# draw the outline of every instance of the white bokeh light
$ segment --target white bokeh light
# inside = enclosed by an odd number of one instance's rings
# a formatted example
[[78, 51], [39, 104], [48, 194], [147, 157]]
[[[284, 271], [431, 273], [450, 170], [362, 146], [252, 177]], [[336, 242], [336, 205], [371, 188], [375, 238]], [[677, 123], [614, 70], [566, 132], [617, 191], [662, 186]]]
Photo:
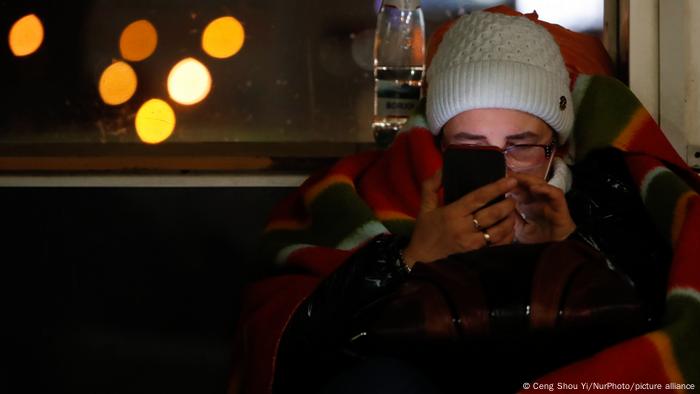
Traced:
[[582, 32], [585, 31], [602, 31], [604, 15], [604, 0], [569, 0], [565, 1], [559, 0], [516, 0], [515, 5], [517, 11], [524, 13], [529, 13], [536, 11], [540, 20], [552, 23], [558, 24], [571, 30]]
[[183, 105], [193, 105], [203, 100], [210, 93], [212, 82], [211, 75], [206, 66], [197, 60], [191, 57], [182, 60], [173, 67], [168, 77], [167, 84], [169, 95], [176, 102]]

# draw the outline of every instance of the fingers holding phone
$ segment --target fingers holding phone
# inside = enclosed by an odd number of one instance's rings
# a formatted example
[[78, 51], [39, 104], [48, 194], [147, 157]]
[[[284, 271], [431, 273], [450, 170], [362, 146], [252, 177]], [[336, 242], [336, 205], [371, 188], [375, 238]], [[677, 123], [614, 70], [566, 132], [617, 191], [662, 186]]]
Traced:
[[[480, 204], [482, 208], [472, 212], [467, 218], [473, 225], [475, 230], [481, 232], [486, 241], [486, 246], [507, 244], [512, 242], [514, 237], [514, 230], [516, 221], [515, 204], [513, 200], [509, 199], [504, 199], [499, 202], [491, 205]], [[478, 197], [473, 197], [467, 194], [466, 199], [478, 199]]]
[[[488, 206], [488, 202], [516, 188], [517, 183], [513, 178], [503, 178], [498, 181], [478, 189], [464, 196], [451, 204], [437, 207], [433, 209], [422, 209], [418, 215], [411, 239], [403, 254], [406, 264], [412, 267], [415, 262], [429, 263], [446, 257], [452, 254], [472, 251], [486, 246], [504, 244], [512, 242], [514, 235], [515, 216], [514, 203], [510, 198]], [[430, 204], [422, 204], [424, 208]]]
[[[444, 154], [444, 164], [441, 173], [426, 181], [423, 186], [421, 207], [410, 243], [403, 254], [410, 267], [415, 261], [432, 262], [456, 253], [471, 251], [487, 246], [509, 243], [513, 241], [515, 221], [514, 202], [503, 197], [517, 186], [517, 182], [513, 179], [505, 178], [505, 164], [503, 155], [499, 150], [487, 148], [467, 149], [462, 146], [447, 149]], [[437, 181], [442, 178], [445, 205], [437, 206]]]
[[514, 203], [504, 197], [514, 186], [512, 180], [506, 179], [506, 167], [505, 158], [501, 149], [493, 146], [451, 145], [444, 151], [443, 180], [446, 205], [454, 202], [454, 208], [464, 212], [468, 212], [476, 230], [480, 232], [487, 246], [493, 244], [498, 245], [512, 242], [515, 221], [514, 210]]
[[510, 176], [518, 181], [518, 186], [509, 195], [516, 203], [516, 209], [521, 214], [517, 216], [515, 231], [517, 240], [522, 243], [535, 243], [562, 240], [566, 238], [575, 230], [576, 226], [570, 215], [565, 196], [562, 190], [547, 183], [544, 179], [524, 174], [514, 174]]

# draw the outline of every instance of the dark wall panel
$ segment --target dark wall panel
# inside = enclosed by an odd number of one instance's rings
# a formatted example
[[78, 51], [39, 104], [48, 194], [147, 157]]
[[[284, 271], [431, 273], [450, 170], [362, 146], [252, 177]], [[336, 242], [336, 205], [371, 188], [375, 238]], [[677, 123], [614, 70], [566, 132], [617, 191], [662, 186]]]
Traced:
[[231, 343], [239, 312], [242, 286], [270, 269], [255, 261], [258, 238], [269, 210], [275, 202], [291, 191], [283, 188], [43, 188], [13, 189], [0, 189], [0, 222], [2, 226], [2, 250], [4, 331], [9, 369], [0, 376], [0, 391], [18, 393], [52, 392], [57, 393], [223, 393], [231, 364]]

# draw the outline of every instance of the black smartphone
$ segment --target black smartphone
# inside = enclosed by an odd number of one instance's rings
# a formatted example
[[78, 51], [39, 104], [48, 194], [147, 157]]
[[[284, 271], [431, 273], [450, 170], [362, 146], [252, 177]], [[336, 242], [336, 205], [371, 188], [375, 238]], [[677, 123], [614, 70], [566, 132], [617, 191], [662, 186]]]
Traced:
[[[505, 157], [499, 148], [490, 146], [458, 145], [449, 145], [443, 153], [443, 170], [442, 179], [444, 191], [444, 201], [445, 205], [452, 203], [468, 193], [483, 186], [497, 181], [506, 175]], [[490, 201], [487, 205], [493, 204], [504, 199], [505, 195]]]

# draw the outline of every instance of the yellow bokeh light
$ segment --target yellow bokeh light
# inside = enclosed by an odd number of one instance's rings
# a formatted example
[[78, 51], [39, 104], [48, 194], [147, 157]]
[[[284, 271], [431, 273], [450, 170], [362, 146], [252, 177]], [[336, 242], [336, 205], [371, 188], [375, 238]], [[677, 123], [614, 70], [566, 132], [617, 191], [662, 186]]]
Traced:
[[9, 43], [12, 53], [18, 57], [27, 56], [37, 51], [43, 42], [44, 36], [44, 28], [39, 18], [34, 13], [23, 17], [14, 23], [10, 31], [9, 36]]
[[159, 99], [152, 99], [144, 103], [137, 113], [135, 123], [137, 133], [142, 142], [149, 144], [157, 144], [162, 142], [169, 138], [175, 127], [176, 122], [175, 113], [168, 103]]
[[121, 54], [124, 59], [131, 61], [141, 61], [151, 56], [157, 47], [158, 37], [155, 27], [147, 20], [137, 20], [126, 27], [121, 34], [119, 45]]
[[206, 27], [202, 36], [202, 46], [204, 51], [212, 57], [221, 59], [230, 57], [236, 54], [242, 48], [245, 38], [245, 34], [243, 26], [238, 20], [230, 16], [215, 19]]
[[175, 65], [169, 74], [167, 82], [168, 91], [170, 96], [175, 102], [185, 105], [193, 105], [203, 100], [210, 92], [212, 83], [211, 76], [207, 67], [197, 60], [193, 58], [186, 58]]
[[137, 78], [136, 74], [131, 66], [124, 62], [120, 61], [114, 63], [105, 69], [99, 81], [99, 92], [102, 99], [106, 104], [113, 105], [119, 105], [129, 100], [135, 92], [137, 87]]

